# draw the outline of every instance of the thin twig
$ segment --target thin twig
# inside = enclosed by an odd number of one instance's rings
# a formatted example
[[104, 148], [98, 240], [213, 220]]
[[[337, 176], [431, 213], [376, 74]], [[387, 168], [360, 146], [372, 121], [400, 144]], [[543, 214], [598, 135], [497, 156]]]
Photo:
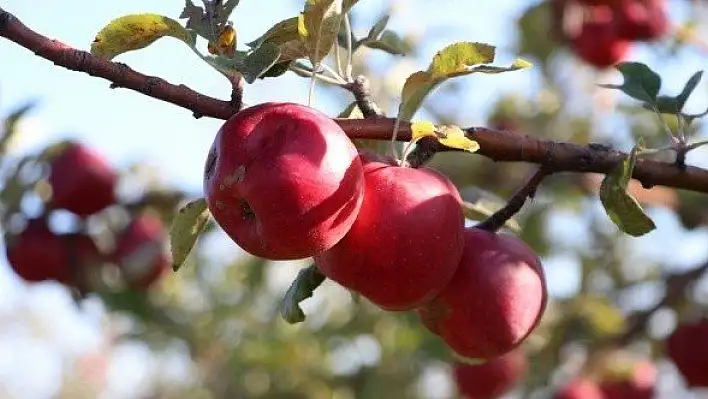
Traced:
[[485, 220], [477, 224], [475, 227], [493, 232], [498, 231], [511, 218], [518, 213], [526, 202], [527, 198], [533, 198], [539, 185], [542, 181], [549, 173], [545, 166], [540, 166], [530, 177], [524, 185], [511, 197], [506, 205], [490, 216]]

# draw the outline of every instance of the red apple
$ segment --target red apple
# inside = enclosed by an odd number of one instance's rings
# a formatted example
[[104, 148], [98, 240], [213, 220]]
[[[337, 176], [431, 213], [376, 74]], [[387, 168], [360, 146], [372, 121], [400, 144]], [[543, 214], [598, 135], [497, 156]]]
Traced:
[[69, 142], [65, 148], [55, 157], [50, 162], [49, 183], [52, 189], [51, 206], [58, 209], [65, 209], [80, 216], [88, 216], [98, 212], [115, 202], [115, 195], [114, 191], [117, 179], [117, 174], [104, 158], [94, 150], [78, 142]]
[[581, 28], [576, 37], [570, 38], [570, 47], [578, 57], [589, 64], [599, 68], [606, 68], [614, 65], [623, 60], [626, 56], [631, 46], [630, 42], [619, 37], [614, 24], [613, 20], [599, 20], [595, 21], [584, 21]]
[[489, 358], [500, 355], [516, 347], [529, 335], [539, 322], [547, 304], [547, 291], [544, 273], [539, 259], [525, 243], [514, 236], [494, 233], [475, 228], [467, 228], [465, 232], [464, 252], [459, 266], [449, 285], [432, 301], [419, 309], [418, 313], [424, 325], [432, 332], [439, 335], [457, 354], [470, 358]]
[[132, 220], [117, 238], [116, 246], [112, 258], [120, 268], [128, 285], [134, 288], [147, 288], [157, 281], [162, 274], [170, 266], [171, 260], [165, 249], [167, 235], [162, 223], [157, 217], [144, 212]]
[[579, 3], [589, 6], [609, 6], [614, 4], [619, 0], [579, 0]]
[[490, 359], [484, 363], [480, 364], [470, 364], [458, 362], [454, 364], [454, 379], [457, 385], [459, 393], [465, 398], [470, 399], [490, 399], [497, 398], [504, 394], [514, 387], [514, 385], [524, 378], [527, 371], [527, 360], [523, 352], [517, 349], [501, 356]]
[[704, 318], [695, 322], [679, 325], [666, 341], [666, 351], [668, 356], [674, 363], [685, 380], [688, 385], [692, 387], [708, 387], [708, 319]]
[[564, 385], [553, 397], [553, 399], [605, 399], [602, 392], [597, 384], [591, 380], [583, 378], [575, 378]]
[[332, 247], [349, 231], [361, 206], [364, 184], [363, 171], [355, 146], [333, 120], [316, 110], [302, 105], [287, 103], [265, 103], [248, 108], [231, 117], [219, 130], [208, 156], [204, 177], [204, 189], [209, 209], [220, 226], [244, 250], [256, 256], [274, 260], [283, 260], [304, 258], [318, 254]]
[[323, 274], [343, 286], [360, 294], [382, 309], [389, 310], [411, 310], [430, 300], [446, 286], [456, 269], [462, 253], [464, 221], [460, 195], [452, 182], [442, 174], [432, 169], [400, 167], [391, 159], [375, 159], [369, 155], [363, 155], [365, 180], [364, 201], [358, 216], [348, 234], [333, 248], [315, 257], [315, 262]]
[[618, 36], [624, 39], [635, 41], [648, 41], [658, 39], [668, 33], [669, 27], [669, 22], [667, 14], [666, 5], [664, 0], [618, 0], [614, 10]]
[[604, 399], [652, 399], [654, 396], [654, 389], [657, 377], [657, 371], [655, 366], [649, 361], [639, 361], [630, 368], [628, 373], [622, 373], [606, 376], [604, 380], [600, 382], [600, 387], [604, 395]]
[[27, 227], [20, 233], [8, 240], [7, 257], [10, 265], [17, 275], [29, 282], [36, 282], [52, 280], [71, 286], [79, 285], [85, 278], [84, 272], [86, 268], [94, 266], [101, 261], [101, 256], [93, 240], [88, 236], [82, 234], [60, 235], [53, 233], [43, 219], [35, 219], [28, 222]]

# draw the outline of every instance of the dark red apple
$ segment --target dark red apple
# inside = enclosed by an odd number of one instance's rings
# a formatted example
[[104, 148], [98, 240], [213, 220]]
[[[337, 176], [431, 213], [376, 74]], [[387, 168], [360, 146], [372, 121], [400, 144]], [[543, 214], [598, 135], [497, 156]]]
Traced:
[[575, 378], [566, 383], [560, 390], [555, 393], [552, 399], [605, 399], [602, 392], [597, 384], [591, 380], [583, 378]]
[[52, 189], [51, 206], [57, 209], [65, 209], [83, 217], [97, 213], [115, 202], [115, 187], [117, 179], [117, 174], [103, 156], [85, 145], [77, 142], [69, 142], [56, 157], [50, 161], [49, 183]]
[[674, 363], [685, 380], [689, 387], [708, 387], [708, 319], [704, 318], [695, 322], [682, 324], [678, 326], [674, 332], [670, 335], [666, 342], [666, 351], [668, 356]]
[[131, 221], [117, 238], [115, 250], [112, 258], [120, 268], [123, 276], [128, 285], [134, 288], [147, 288], [157, 281], [165, 271], [169, 268], [171, 261], [166, 251], [166, 244], [167, 234], [161, 220], [149, 213], [142, 213]]
[[544, 273], [539, 259], [530, 247], [514, 236], [494, 233], [475, 228], [467, 228], [465, 232], [464, 252], [459, 266], [449, 285], [432, 301], [419, 309], [418, 313], [424, 325], [432, 332], [438, 335], [457, 353], [465, 357], [483, 359], [498, 356], [515, 348], [529, 335], [539, 322], [547, 304], [547, 291]]
[[606, 68], [614, 65], [621, 61], [626, 57], [631, 46], [631, 42], [619, 37], [614, 24], [613, 20], [599, 20], [595, 21], [584, 21], [581, 28], [576, 37], [570, 38], [570, 46], [574, 53], [585, 62], [598, 68]]
[[391, 159], [376, 159], [370, 155], [362, 155], [365, 178], [364, 201], [358, 216], [348, 234], [333, 248], [315, 257], [315, 262], [323, 274], [343, 286], [360, 294], [384, 310], [408, 310], [413, 309], [429, 301], [445, 287], [456, 270], [462, 253], [464, 221], [460, 195], [452, 182], [442, 174], [432, 169], [400, 167]]
[[214, 141], [207, 160], [204, 177], [204, 189], [209, 209], [220, 226], [244, 250], [256, 256], [274, 260], [283, 260], [304, 258], [318, 254], [332, 247], [349, 231], [361, 206], [364, 184], [363, 171], [355, 146], [333, 120], [316, 110], [302, 105], [287, 103], [264, 103], [246, 109], [233, 116], [220, 129]]
[[579, 0], [579, 3], [589, 6], [610, 6], [616, 3], [619, 0]]
[[470, 364], [459, 362], [454, 364], [454, 380], [462, 397], [469, 399], [489, 399], [498, 398], [510, 390], [520, 381], [524, 378], [528, 366], [526, 356], [521, 350], [517, 349], [498, 357], [493, 358], [481, 364]]
[[35, 219], [28, 222], [27, 227], [20, 233], [8, 240], [7, 257], [10, 265], [17, 275], [29, 282], [36, 282], [54, 280], [69, 286], [80, 285], [85, 279], [86, 268], [92, 267], [101, 262], [102, 258], [93, 240], [88, 236], [82, 234], [60, 235], [53, 233], [43, 219]]
[[655, 366], [648, 360], [646, 361], [639, 361], [630, 368], [629, 372], [606, 376], [600, 384], [601, 389], [605, 399], [651, 399], [654, 397], [655, 385], [657, 377], [657, 371]]
[[617, 4], [613, 8], [614, 10], [618, 36], [624, 39], [635, 41], [649, 41], [658, 39], [668, 33], [669, 25], [665, 0], [617, 0]]

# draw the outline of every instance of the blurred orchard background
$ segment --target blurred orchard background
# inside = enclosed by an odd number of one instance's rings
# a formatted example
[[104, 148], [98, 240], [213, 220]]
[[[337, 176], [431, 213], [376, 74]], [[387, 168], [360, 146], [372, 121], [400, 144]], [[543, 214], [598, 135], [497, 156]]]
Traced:
[[[302, 304], [308, 319], [303, 324], [289, 325], [278, 316], [279, 303], [295, 275], [307, 262], [266, 262], [245, 254], [213, 225], [178, 274], [169, 271], [146, 291], [88, 295], [78, 303], [67, 288], [55, 282], [27, 283], [15, 275], [4, 258], [0, 258], [0, 398], [44, 399], [54, 398], [456, 398], [450, 371], [451, 355], [444, 345], [421, 327], [413, 315], [382, 312], [328, 281]], [[628, 151], [639, 135], [652, 144], [666, 139], [655, 117], [619, 92], [599, 88], [596, 84], [622, 82], [617, 70], [598, 70], [580, 61], [565, 47], [551, 41], [549, 20], [540, 2], [521, 0], [473, 1], [361, 0], [352, 11], [353, 32], [362, 37], [383, 13], [392, 15], [388, 27], [404, 40], [409, 56], [402, 57], [364, 48], [355, 58], [355, 72], [369, 75], [374, 96], [390, 115], [395, 114], [404, 80], [412, 72], [426, 67], [435, 51], [454, 41], [479, 41], [497, 46], [498, 65], [508, 65], [518, 54], [536, 63], [533, 69], [501, 75], [477, 75], [447, 83], [431, 96], [417, 117], [439, 123], [506, 128], [539, 137], [580, 143], [601, 142]], [[661, 188], [636, 192], [658, 229], [638, 239], [620, 233], [604, 212], [597, 195], [598, 179], [578, 174], [560, 174], [544, 182], [537, 198], [518, 215], [522, 238], [542, 256], [551, 299], [542, 324], [524, 344], [531, 366], [525, 379], [507, 396], [544, 398], [576, 372], [589, 354], [601, 349], [603, 341], [625, 330], [632, 314], [653, 307], [666, 293], [665, 275], [695, 268], [708, 260], [708, 208], [705, 196]], [[3, 162], [5, 170], [15, 159], [67, 138], [76, 139], [101, 152], [120, 173], [119, 198], [128, 203], [148, 193], [172, 193], [148, 205], [160, 211], [166, 222], [181, 201], [201, 196], [204, 160], [221, 121], [209, 118], [195, 119], [188, 111], [124, 89], [109, 90], [109, 82], [59, 68], [7, 40], [0, 40], [0, 115], [6, 115], [31, 101], [36, 105], [20, 120]], [[108, 21], [125, 14], [151, 12], [177, 18], [185, 5], [179, 0], [101, 2], [4, 0], [1, 4], [32, 29], [84, 50]], [[693, 39], [679, 43], [670, 35], [656, 42], [634, 44], [627, 59], [646, 63], [663, 77], [663, 94], [677, 94], [691, 75], [708, 65], [708, 2], [668, 0], [672, 28], [693, 26]], [[656, 398], [708, 398], [708, 391], [690, 390], [663, 353], [662, 341], [682, 318], [693, 317], [708, 308], [708, 277], [693, 283], [672, 306], [658, 309], [627, 347], [630, 351], [653, 360], [659, 371]], [[225, 80], [176, 40], [165, 37], [145, 50], [123, 54], [117, 58], [140, 72], [161, 77], [215, 97], [228, 98], [231, 89]], [[450, 175], [467, 199], [476, 196], [475, 186], [503, 198], [513, 193], [530, 170], [528, 165], [494, 163], [481, 157], [448, 153], [437, 155], [431, 165]], [[302, 1], [242, 0], [231, 18], [238, 32], [239, 46], [258, 37], [276, 22], [299, 13]], [[248, 105], [268, 101], [307, 102], [308, 80], [290, 73], [246, 86], [244, 100]], [[335, 117], [352, 101], [350, 93], [318, 84], [313, 106]], [[687, 112], [701, 113], [708, 103], [708, 82], [704, 79], [686, 105]], [[708, 168], [708, 146], [689, 153], [687, 163]], [[59, 231], [71, 227], [71, 217], [59, 212], [51, 220]], [[22, 202], [22, 211], [31, 217], [41, 211], [37, 199]], [[708, 138], [705, 123], [698, 123], [695, 137]]]

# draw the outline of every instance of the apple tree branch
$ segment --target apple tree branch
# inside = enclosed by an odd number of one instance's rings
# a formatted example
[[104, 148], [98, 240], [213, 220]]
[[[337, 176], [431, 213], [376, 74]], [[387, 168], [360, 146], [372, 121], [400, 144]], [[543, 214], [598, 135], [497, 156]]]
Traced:
[[[112, 87], [121, 87], [130, 89], [151, 97], [191, 110], [195, 117], [206, 116], [226, 120], [241, 108], [237, 97], [226, 102], [197, 92], [182, 84], [172, 84], [161, 78], [142, 74], [121, 63], [104, 60], [33, 31], [12, 14], [0, 8], [0, 35], [13, 42], [56, 64], [66, 68], [109, 80]], [[602, 145], [594, 144], [583, 145], [545, 140], [526, 135], [477, 127], [467, 128], [466, 134], [480, 144], [479, 154], [499, 162], [523, 162], [544, 165], [548, 173], [567, 172], [581, 172], [608, 173], [619, 162], [626, 158], [627, 154]], [[636, 162], [632, 177], [638, 180], [646, 187], [658, 185], [708, 193], [708, 170], [691, 166], [681, 168], [669, 163], [641, 159]], [[380, 117], [354, 120], [342, 119], [335, 120], [351, 138], [391, 140], [395, 119]], [[365, 90], [358, 94], [354, 91], [360, 109], [367, 115], [375, 115], [379, 112]], [[398, 141], [408, 141], [411, 137], [410, 123], [401, 123], [397, 135]], [[450, 150], [438, 144], [435, 152]]]

